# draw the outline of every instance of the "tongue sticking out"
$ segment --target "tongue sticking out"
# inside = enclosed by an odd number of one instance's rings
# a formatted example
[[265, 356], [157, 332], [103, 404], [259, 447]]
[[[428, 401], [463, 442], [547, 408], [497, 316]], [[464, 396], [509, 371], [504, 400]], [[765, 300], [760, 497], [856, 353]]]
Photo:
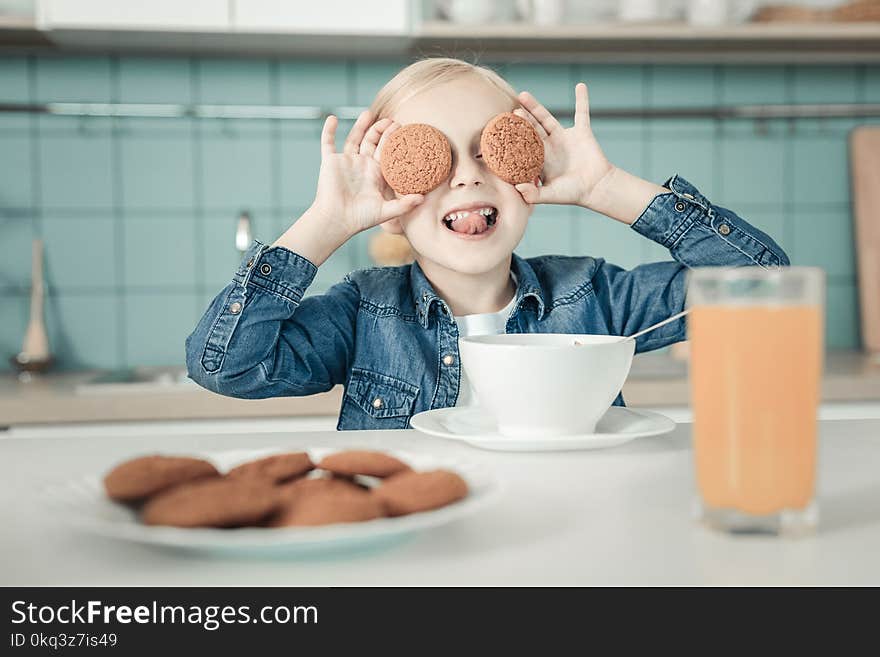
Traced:
[[484, 232], [488, 229], [488, 224], [487, 217], [478, 213], [472, 212], [466, 216], [452, 222], [452, 229], [456, 232], [467, 234], [476, 234]]

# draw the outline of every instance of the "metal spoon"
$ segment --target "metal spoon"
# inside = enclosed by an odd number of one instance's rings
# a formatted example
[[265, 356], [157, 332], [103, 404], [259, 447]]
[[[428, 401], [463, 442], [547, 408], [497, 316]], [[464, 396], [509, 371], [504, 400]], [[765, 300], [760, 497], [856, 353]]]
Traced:
[[624, 340], [635, 339], [660, 327], [677, 320], [687, 315], [691, 310], [687, 309], [651, 326], [640, 331], [632, 335], [625, 337]]
[[[656, 329], [681, 318], [688, 314], [691, 310], [687, 309], [638, 332], [629, 336], [623, 337], [621, 341], [630, 340], [634, 340], [639, 337]], [[574, 346], [583, 346], [587, 343], [582, 343], [576, 340], [574, 342]]]

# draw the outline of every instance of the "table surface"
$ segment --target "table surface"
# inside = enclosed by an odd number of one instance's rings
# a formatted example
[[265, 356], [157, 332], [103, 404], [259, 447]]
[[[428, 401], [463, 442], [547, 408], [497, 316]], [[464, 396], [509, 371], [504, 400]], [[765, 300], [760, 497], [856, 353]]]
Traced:
[[[795, 539], [717, 534], [696, 524], [691, 516], [694, 489], [689, 424], [680, 424], [671, 435], [634, 441], [618, 448], [593, 451], [545, 453], [504, 453], [484, 451], [410, 431], [266, 433], [261, 434], [82, 436], [55, 438], [5, 438], [0, 446], [0, 585], [671, 585], [880, 585], [880, 419], [821, 421], [819, 476], [820, 531], [814, 537]], [[301, 559], [219, 557], [143, 546], [92, 536], [64, 526], [43, 512], [36, 493], [45, 484], [102, 472], [120, 460], [145, 453], [240, 448], [247, 446], [297, 449], [316, 446], [392, 449], [464, 458], [491, 469], [504, 485], [504, 493], [494, 505], [446, 526], [428, 530], [383, 551], [344, 556]]]

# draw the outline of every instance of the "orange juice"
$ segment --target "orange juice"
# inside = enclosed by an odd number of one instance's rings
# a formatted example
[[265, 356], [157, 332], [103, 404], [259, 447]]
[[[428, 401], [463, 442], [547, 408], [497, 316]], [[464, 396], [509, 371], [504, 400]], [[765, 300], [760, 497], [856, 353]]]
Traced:
[[816, 466], [817, 418], [822, 364], [823, 324], [821, 305], [730, 304], [726, 305], [697, 305], [690, 310], [689, 331], [691, 342], [691, 379], [694, 420], [694, 445], [697, 483], [704, 506], [760, 516], [806, 508], [813, 500]]

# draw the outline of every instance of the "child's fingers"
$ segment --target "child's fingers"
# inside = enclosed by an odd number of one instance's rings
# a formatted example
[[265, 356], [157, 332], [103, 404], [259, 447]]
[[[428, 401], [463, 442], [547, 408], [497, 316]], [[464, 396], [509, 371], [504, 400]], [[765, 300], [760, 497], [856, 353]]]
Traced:
[[379, 140], [386, 129], [391, 125], [392, 121], [390, 118], [384, 118], [373, 124], [367, 132], [360, 146], [360, 153], [369, 156], [373, 156], [377, 148]]
[[553, 115], [528, 92], [523, 91], [519, 95], [519, 99], [523, 106], [534, 116], [544, 129], [549, 136], [556, 130], [562, 127]]
[[344, 145], [343, 152], [347, 155], [358, 155], [360, 146], [368, 127], [372, 122], [372, 114], [369, 110], [365, 110], [359, 116], [349, 133]]
[[392, 123], [384, 129], [374, 154], [374, 159], [379, 160], [381, 156], [382, 149], [388, 137], [395, 131], [401, 127], [398, 123], [392, 121]]
[[526, 110], [522, 108], [516, 108], [513, 113], [527, 120], [535, 129], [542, 139], [546, 139], [547, 133], [537, 120]]
[[574, 126], [580, 128], [590, 128], [590, 123], [588, 89], [582, 81], [576, 85], [575, 92], [576, 98]]
[[420, 194], [409, 194], [393, 200], [387, 201], [383, 204], [380, 210], [380, 220], [383, 221], [402, 215], [416, 207], [424, 200], [424, 196]]
[[539, 187], [532, 183], [521, 183], [514, 186], [528, 204], [546, 203], [560, 203], [561, 201], [552, 185], [544, 185]]
[[321, 149], [322, 157], [335, 154], [336, 150], [335, 143], [335, 133], [338, 122], [337, 116], [330, 115], [326, 118], [322, 129], [321, 138]]
[[521, 183], [514, 186], [526, 202], [532, 204], [537, 203], [540, 193], [540, 189], [532, 183]]

